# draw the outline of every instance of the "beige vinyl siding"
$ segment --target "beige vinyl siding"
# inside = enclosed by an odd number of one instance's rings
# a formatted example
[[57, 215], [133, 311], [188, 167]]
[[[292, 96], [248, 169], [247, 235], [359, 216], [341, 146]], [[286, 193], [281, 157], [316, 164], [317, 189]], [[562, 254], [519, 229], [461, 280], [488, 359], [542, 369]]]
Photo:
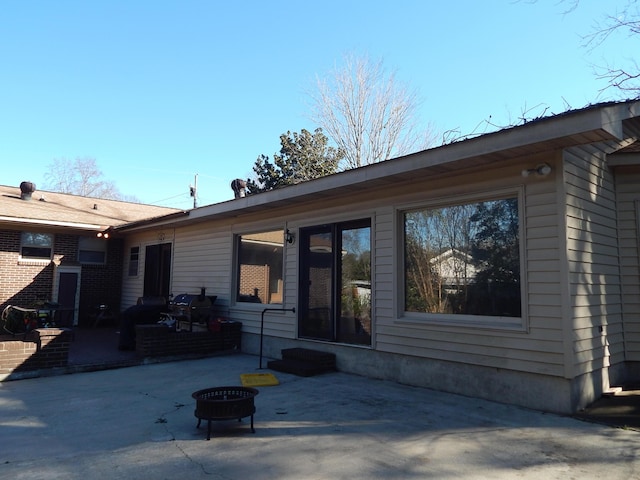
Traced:
[[[290, 231], [295, 235], [295, 243], [291, 244], [284, 243], [283, 280], [283, 304], [259, 304], [239, 302], [229, 307], [231, 317], [235, 320], [242, 322], [242, 331], [259, 335], [261, 331], [261, 321], [264, 317], [263, 332], [265, 336], [272, 336], [282, 338], [292, 339], [296, 338], [297, 326], [296, 315], [292, 312], [265, 311], [263, 316], [263, 309], [289, 309], [297, 305], [297, 263], [296, 256], [298, 236], [296, 231], [290, 227]], [[251, 232], [284, 229], [284, 223], [274, 218], [274, 222], [256, 229], [251, 229]], [[229, 274], [235, 271], [236, 265], [232, 261]], [[232, 296], [235, 288], [234, 284], [230, 284], [230, 291]], [[228, 240], [232, 246], [235, 237], [231, 235]]]
[[[297, 264], [296, 257], [298, 236], [296, 231], [293, 227], [289, 226], [290, 231], [294, 234], [295, 240], [293, 244], [284, 243], [283, 278], [283, 304], [261, 304], [238, 302], [229, 306], [229, 315], [235, 320], [242, 322], [244, 332], [255, 334], [260, 334], [263, 309], [281, 309], [294, 307], [297, 303]], [[228, 241], [231, 248], [230, 257], [230, 269], [227, 275], [232, 278], [229, 287], [229, 298], [233, 298], [235, 287], [235, 272], [236, 266], [233, 256], [233, 244], [236, 234], [251, 233], [278, 230], [282, 230], [284, 236], [285, 220], [274, 211], [273, 215], [267, 219], [263, 218], [247, 220], [247, 224], [240, 218], [233, 226]], [[296, 315], [292, 312], [269, 311], [264, 312], [264, 335], [291, 339], [295, 338], [297, 329]]]
[[372, 320], [373, 331], [372, 342], [372, 348], [380, 349], [379, 338], [386, 338], [381, 332], [381, 325], [392, 325], [396, 310], [394, 303], [396, 297], [393, 293], [398, 290], [393, 286], [398, 282], [403, 282], [402, 276], [395, 277], [394, 254], [395, 224], [394, 220], [395, 210], [389, 206], [377, 210], [372, 223], [373, 235], [372, 265], [373, 271]]
[[[137, 303], [138, 298], [143, 295], [144, 285], [144, 272], [146, 249], [147, 246], [163, 243], [173, 243], [173, 228], [160, 231], [156, 230], [142, 233], [136, 233], [127, 237], [124, 248], [124, 256], [123, 278], [121, 311]], [[130, 249], [135, 246], [139, 246], [138, 275], [130, 277], [128, 274], [128, 266]]]
[[[520, 253], [525, 258], [524, 280], [529, 289], [528, 305], [523, 305], [523, 310], [529, 314], [523, 320], [527, 328], [523, 331], [516, 331], [435, 324], [402, 318], [402, 300], [398, 297], [403, 281], [403, 272], [399, 271], [395, 262], [402, 262], [399, 235], [401, 227], [396, 225], [395, 210], [388, 208], [378, 210], [375, 220], [375, 318], [376, 322], [375, 349], [386, 352], [556, 376], [565, 376], [564, 349], [561, 318], [562, 310], [558, 214], [558, 206], [553, 172], [549, 177], [528, 182], [524, 191], [524, 228], [526, 250]], [[517, 170], [518, 177], [508, 178], [504, 173], [488, 172], [488, 178], [494, 179], [491, 183], [467, 188], [465, 193], [492, 191], [522, 180]], [[466, 179], [458, 179], [460, 184], [467, 184]], [[438, 198], [443, 198], [442, 191], [437, 191]], [[552, 163], [553, 156], [544, 158]], [[430, 192], [426, 185], [421, 191]]]
[[219, 229], [203, 228], [197, 225], [191, 227], [176, 229], [172, 261], [172, 294], [177, 295], [183, 293], [197, 294], [202, 287], [206, 288], [206, 295], [217, 295], [216, 305], [228, 305], [231, 288], [229, 271], [231, 271], [232, 249], [231, 235], [228, 229]]
[[297, 248], [298, 232], [297, 231], [293, 234], [295, 235], [294, 244], [289, 244], [285, 243], [284, 250], [284, 268], [283, 277], [284, 281], [283, 290], [283, 305], [296, 305], [298, 300], [297, 296], [298, 294], [297, 282], [298, 274]]
[[640, 167], [616, 169], [618, 204], [618, 211], [621, 273], [622, 277], [623, 316], [624, 320], [624, 333], [626, 353], [626, 361], [640, 361], [640, 228], [638, 224], [640, 217]]
[[[205, 227], [201, 224], [177, 230], [173, 266], [172, 286], [174, 294], [186, 292], [197, 293], [203, 285], [208, 295], [216, 295], [215, 308], [224, 316], [228, 315], [235, 320], [243, 323], [243, 332], [259, 333], [262, 309], [267, 308], [279, 308], [279, 305], [233, 303], [235, 270], [233, 244], [235, 236], [230, 226], [215, 227], [212, 223], [207, 223]], [[295, 325], [290, 316], [275, 312], [267, 312], [265, 316], [265, 335], [293, 338], [295, 334]], [[267, 230], [274, 228], [268, 226]]]
[[564, 210], [558, 208], [557, 177], [561, 175], [554, 164], [551, 181], [539, 182], [532, 182], [527, 185], [525, 201], [526, 213], [524, 221], [526, 222], [526, 287], [529, 329], [528, 343], [535, 345], [540, 340], [549, 343], [547, 349], [537, 352], [530, 346], [530, 360], [535, 369], [528, 368], [527, 371], [551, 374], [555, 376], [567, 376], [566, 363], [567, 338], [564, 332], [562, 319], [565, 311], [565, 283], [564, 252], [562, 239], [563, 221], [559, 214]]
[[605, 153], [595, 145], [568, 149], [564, 154], [565, 165], [567, 244], [567, 254], [572, 312], [571, 327], [573, 334], [573, 375], [578, 376], [624, 360], [624, 339], [622, 333], [620, 272], [618, 266], [618, 250], [615, 191], [612, 173], [605, 168]]
[[392, 328], [378, 327], [378, 350], [456, 362], [557, 376], [563, 376], [563, 352], [559, 351], [557, 342], [514, 337], [503, 332], [481, 333], [477, 331], [467, 330], [464, 334], [459, 330], [439, 329], [434, 327], [426, 328], [411, 328], [412, 335], [404, 337], [401, 343], [383, 343], [380, 338], [406, 336], [406, 328], [398, 327]]

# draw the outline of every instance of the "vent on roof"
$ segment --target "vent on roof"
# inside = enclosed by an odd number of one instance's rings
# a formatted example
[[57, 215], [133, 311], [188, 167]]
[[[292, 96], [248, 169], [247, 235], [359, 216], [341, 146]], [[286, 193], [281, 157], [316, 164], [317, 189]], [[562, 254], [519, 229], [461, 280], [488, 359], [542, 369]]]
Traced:
[[236, 199], [245, 197], [246, 195], [246, 185], [247, 187], [246, 181], [245, 181], [241, 179], [234, 179], [231, 183], [231, 187], [234, 192], [234, 195]]
[[26, 200], [31, 200], [32, 195], [35, 191], [37, 186], [33, 183], [28, 181], [23, 181], [20, 185], [21, 195], [21, 199]]

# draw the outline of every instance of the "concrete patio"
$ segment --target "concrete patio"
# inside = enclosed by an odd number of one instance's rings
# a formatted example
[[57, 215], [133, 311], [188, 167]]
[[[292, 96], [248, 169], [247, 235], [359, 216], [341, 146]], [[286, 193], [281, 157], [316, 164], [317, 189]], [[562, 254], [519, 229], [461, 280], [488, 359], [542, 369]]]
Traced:
[[191, 392], [212, 386], [239, 385], [241, 373], [270, 372], [258, 369], [258, 357], [242, 354], [231, 355], [21, 380], [0, 383], [0, 478], [22, 479], [161, 479], [168, 478], [273, 479], [361, 479], [424, 478], [481, 479], [640, 478], [640, 459], [637, 454], [640, 433], [631, 429], [622, 429], [496, 403], [340, 373], [332, 373], [304, 378], [275, 371], [281, 385], [261, 388], [256, 400], [255, 434], [251, 433], [247, 421], [214, 422], [211, 441], [206, 441], [206, 427], [197, 428]]

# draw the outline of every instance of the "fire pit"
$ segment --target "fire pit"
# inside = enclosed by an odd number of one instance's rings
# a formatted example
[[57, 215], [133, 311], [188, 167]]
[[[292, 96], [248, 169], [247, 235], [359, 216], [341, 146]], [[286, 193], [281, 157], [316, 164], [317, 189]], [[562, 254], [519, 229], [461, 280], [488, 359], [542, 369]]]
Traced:
[[196, 408], [194, 414], [198, 421], [197, 428], [199, 428], [202, 420], [206, 420], [208, 423], [207, 441], [211, 436], [211, 422], [215, 420], [227, 420], [238, 419], [238, 421], [247, 416], [251, 416], [251, 431], [255, 434], [254, 423], [254, 415], [255, 411], [254, 398], [259, 392], [257, 389], [239, 386], [224, 386], [200, 390], [193, 393], [192, 396], [196, 401]]

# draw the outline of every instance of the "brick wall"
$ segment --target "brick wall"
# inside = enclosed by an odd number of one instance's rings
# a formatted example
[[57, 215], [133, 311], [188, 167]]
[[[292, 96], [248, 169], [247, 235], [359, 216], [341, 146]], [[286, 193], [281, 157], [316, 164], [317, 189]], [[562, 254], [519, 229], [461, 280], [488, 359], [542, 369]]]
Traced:
[[[79, 236], [74, 234], [56, 233], [54, 239], [53, 263], [19, 261], [20, 252], [21, 230], [0, 230], [0, 303], [0, 312], [8, 305], [15, 305], [25, 307], [34, 307], [40, 301], [53, 298], [54, 261], [63, 266], [78, 265], [78, 250]], [[123, 261], [123, 243], [121, 239], [108, 239], [107, 261], [106, 265], [82, 265], [79, 305], [79, 325], [84, 326], [90, 321], [93, 308], [100, 304], [108, 304], [116, 313], [120, 305]]]
[[13, 337], [0, 337], [0, 375], [9, 375], [16, 373], [51, 368], [67, 366], [70, 342], [73, 335], [68, 331], [60, 329], [51, 328], [49, 329], [38, 329], [34, 331], [24, 340]]
[[136, 353], [142, 357], [194, 354], [204, 354], [225, 351], [241, 351], [241, 322], [232, 322], [222, 325], [220, 332], [193, 332], [183, 331], [177, 332], [161, 325], [136, 325]]
[[103, 265], [96, 265], [86, 264], [82, 266], [82, 281], [80, 302], [79, 325], [86, 325], [91, 319], [91, 315], [95, 313], [94, 308], [102, 303], [109, 306], [112, 312], [118, 313], [121, 301], [123, 258], [123, 243], [121, 239], [108, 239], [107, 263]]
[[56, 234], [54, 238], [54, 262], [64, 266], [71, 265], [79, 265], [77, 260], [78, 242], [78, 235], [62, 234]]
[[239, 294], [244, 295], [257, 295], [262, 301], [262, 303], [268, 303], [269, 299], [269, 279], [270, 271], [268, 265], [262, 265], [242, 264], [240, 268], [240, 279]]
[[6, 305], [10, 304], [22, 306], [33, 306], [38, 300], [50, 298], [53, 279], [53, 264], [38, 262], [19, 262], [21, 235], [21, 231], [5, 230], [0, 230], [0, 279], [0, 309], [4, 309]]

